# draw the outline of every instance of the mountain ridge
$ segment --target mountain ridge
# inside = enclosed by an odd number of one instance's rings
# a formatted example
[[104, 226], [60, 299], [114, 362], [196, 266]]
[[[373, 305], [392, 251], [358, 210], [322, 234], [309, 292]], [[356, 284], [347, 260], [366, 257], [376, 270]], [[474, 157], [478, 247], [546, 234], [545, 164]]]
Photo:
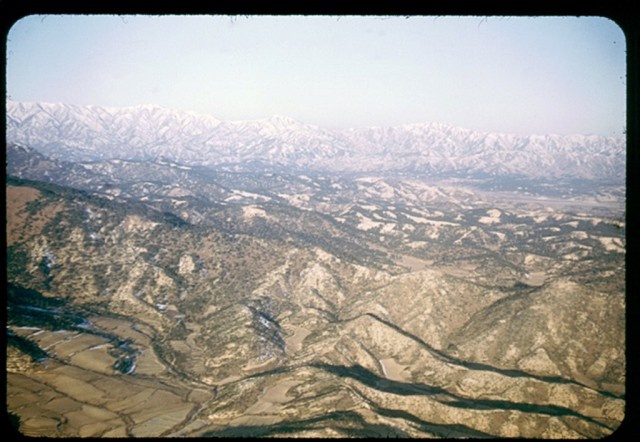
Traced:
[[535, 179], [565, 177], [587, 179], [605, 179], [622, 182], [625, 176], [626, 148], [624, 138], [593, 135], [560, 135], [554, 134], [525, 136], [502, 133], [479, 132], [443, 123], [413, 123], [396, 126], [341, 129], [329, 129], [304, 123], [286, 116], [244, 121], [223, 121], [211, 116], [193, 112], [177, 111], [154, 105], [110, 107], [7, 101], [7, 141], [32, 147], [51, 158], [78, 161], [88, 161], [104, 159], [151, 159], [161, 157], [188, 165], [207, 165], [259, 163], [265, 167], [284, 167], [300, 170], [343, 172], [361, 172], [424, 173], [432, 175], [470, 175], [517, 176]]

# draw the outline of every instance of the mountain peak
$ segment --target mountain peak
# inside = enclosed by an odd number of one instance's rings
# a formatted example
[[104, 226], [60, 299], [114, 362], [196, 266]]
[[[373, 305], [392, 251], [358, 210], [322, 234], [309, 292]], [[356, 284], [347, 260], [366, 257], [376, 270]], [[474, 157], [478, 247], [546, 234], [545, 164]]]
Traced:
[[291, 117], [282, 115], [274, 115], [270, 117], [259, 121], [270, 125], [278, 129], [296, 128], [305, 127], [308, 125], [295, 119]]
[[282, 115], [277, 114], [272, 116], [267, 120], [276, 123], [296, 124], [300, 124], [300, 122], [294, 118]]
[[167, 110], [161, 106], [155, 104], [147, 103], [144, 103], [140, 104], [131, 106], [132, 108], [142, 110]]

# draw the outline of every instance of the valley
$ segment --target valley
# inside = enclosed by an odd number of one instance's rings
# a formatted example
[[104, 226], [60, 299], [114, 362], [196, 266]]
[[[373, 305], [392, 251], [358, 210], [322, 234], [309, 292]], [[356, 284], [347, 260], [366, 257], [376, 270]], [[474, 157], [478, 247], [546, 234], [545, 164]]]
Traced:
[[[401, 171], [355, 163], [338, 170], [328, 160], [349, 146], [340, 143], [314, 167], [314, 158], [288, 158], [298, 164], [267, 164], [261, 148], [232, 163], [198, 164], [191, 158], [138, 158], [135, 152], [118, 151], [119, 157], [101, 158], [96, 146], [76, 144], [74, 156], [56, 155], [71, 146], [36, 147], [43, 134], [33, 126], [21, 128], [34, 145], [16, 141], [7, 145], [7, 406], [21, 433], [30, 436], [99, 437], [278, 437], [599, 438], [613, 433], [625, 419], [626, 366], [625, 181], [612, 179], [610, 167], [597, 176], [489, 176], [471, 168], [455, 173], [413, 167]], [[261, 129], [277, 135], [298, 128], [291, 140], [310, 145], [298, 123], [282, 118]], [[190, 119], [218, 127], [223, 123]]]

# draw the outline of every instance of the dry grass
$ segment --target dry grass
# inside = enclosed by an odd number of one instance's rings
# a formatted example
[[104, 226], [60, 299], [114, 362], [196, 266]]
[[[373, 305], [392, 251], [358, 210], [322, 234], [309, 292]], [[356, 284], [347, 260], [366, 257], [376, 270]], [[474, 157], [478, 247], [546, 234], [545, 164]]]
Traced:
[[405, 371], [406, 367], [403, 365], [397, 363], [394, 359], [390, 358], [386, 358], [384, 359], [380, 359], [380, 362], [384, 368], [385, 373], [387, 378], [396, 381], [405, 382], [410, 380], [408, 376]]
[[41, 196], [40, 192], [33, 188], [12, 186], [6, 186], [7, 239], [8, 246], [18, 241], [18, 231], [26, 224], [27, 218], [27, 214], [23, 212], [27, 204], [37, 199]]
[[294, 326], [290, 326], [292, 327], [294, 334], [286, 338], [286, 342], [287, 348], [288, 353], [295, 354], [303, 348], [304, 339], [312, 332], [304, 327]]
[[27, 240], [26, 235], [32, 236], [40, 232], [45, 225], [52, 220], [55, 216], [62, 208], [62, 204], [51, 204], [41, 209], [37, 216], [29, 216], [25, 209], [28, 204], [39, 199], [42, 195], [38, 190], [29, 187], [11, 186], [6, 186], [7, 241], [7, 245], [10, 246], [20, 241]]

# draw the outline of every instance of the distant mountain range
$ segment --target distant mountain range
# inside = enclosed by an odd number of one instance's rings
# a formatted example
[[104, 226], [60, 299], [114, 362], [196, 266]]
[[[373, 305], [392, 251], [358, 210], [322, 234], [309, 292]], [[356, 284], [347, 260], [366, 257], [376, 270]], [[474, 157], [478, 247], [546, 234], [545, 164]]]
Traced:
[[7, 102], [7, 142], [31, 147], [52, 159], [83, 162], [111, 159], [127, 159], [131, 160], [164, 159], [187, 165], [220, 166], [241, 164], [245, 167], [280, 168], [309, 171], [348, 173], [412, 173], [440, 176], [545, 178], [569, 178], [625, 182], [626, 146], [624, 138], [589, 135], [520, 135], [478, 132], [439, 123], [408, 124], [392, 127], [377, 127], [330, 130], [281, 116], [249, 121], [221, 121], [211, 116], [172, 110], [152, 105], [117, 108], [46, 103]]

